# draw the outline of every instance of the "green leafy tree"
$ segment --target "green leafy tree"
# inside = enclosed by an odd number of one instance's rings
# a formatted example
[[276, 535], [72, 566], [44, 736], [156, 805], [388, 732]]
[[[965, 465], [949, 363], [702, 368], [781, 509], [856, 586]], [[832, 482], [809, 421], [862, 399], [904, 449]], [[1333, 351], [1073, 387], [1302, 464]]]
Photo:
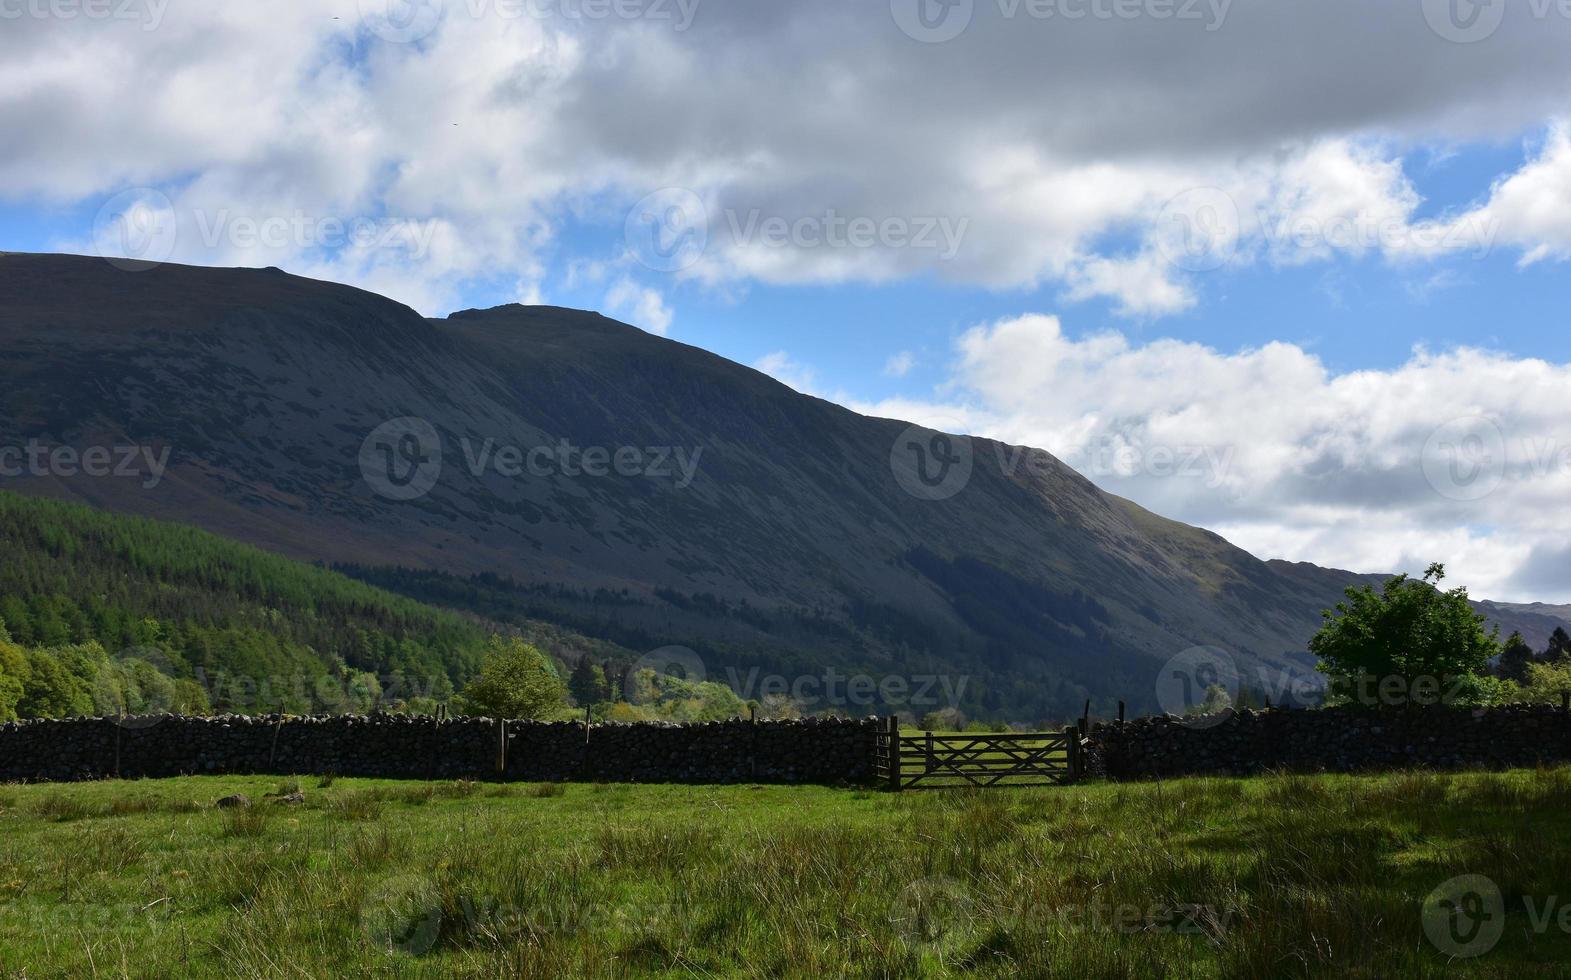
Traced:
[[694, 681], [671, 674], [645, 668], [630, 676], [629, 700], [634, 707], [643, 709], [648, 716], [664, 720], [683, 722], [698, 722], [722, 720], [746, 715], [746, 705], [728, 685], [711, 681]]
[[173, 701], [170, 711], [176, 714], [192, 716], [201, 716], [211, 714], [212, 709], [207, 692], [198, 682], [188, 679], [181, 679], [174, 682]]
[[1526, 683], [1528, 669], [1535, 660], [1535, 653], [1518, 632], [1513, 632], [1507, 640], [1496, 666], [1496, 673], [1498, 677], [1521, 684]]
[[757, 717], [769, 720], [794, 720], [802, 717], [802, 709], [799, 704], [786, 695], [771, 693], [764, 696], [757, 704]]
[[487, 643], [488, 658], [483, 663], [480, 674], [465, 687], [462, 697], [464, 708], [468, 713], [500, 718], [523, 719], [540, 718], [563, 706], [563, 685], [549, 659], [537, 648], [516, 637], [493, 636]]
[[367, 672], [355, 672], [349, 676], [347, 684], [347, 693], [350, 710], [360, 714], [368, 714], [380, 708], [383, 697], [383, 688], [375, 674]]
[[27, 656], [21, 647], [11, 644], [2, 624], [0, 626], [0, 723], [16, 720], [19, 716], [17, 708], [23, 697], [26, 683], [31, 673]]
[[1329, 677], [1333, 697], [1372, 705], [1389, 699], [1418, 700], [1414, 693], [1428, 686], [1425, 682], [1441, 681], [1437, 694], [1443, 693], [1445, 680], [1486, 674], [1490, 660], [1499, 653], [1498, 628], [1486, 633], [1483, 616], [1472, 612], [1465, 586], [1443, 592], [1437, 587], [1444, 577], [1444, 566], [1432, 563], [1420, 581], [1401, 574], [1388, 580], [1380, 593], [1368, 586], [1347, 588], [1345, 601], [1324, 613], [1325, 623], [1309, 643], [1309, 650], [1319, 658], [1319, 669]]
[[74, 673], [53, 652], [35, 649], [28, 654], [29, 673], [16, 711], [23, 718], [59, 718], [93, 714], [94, 704], [90, 688], [84, 678]]
[[600, 665], [594, 663], [586, 656], [581, 659], [570, 675], [568, 685], [575, 702], [582, 708], [610, 700], [610, 691], [604, 670]]
[[944, 732], [964, 730], [968, 720], [965, 714], [955, 707], [946, 707], [924, 714], [920, 721], [920, 727], [926, 731], [937, 731]]
[[1571, 693], [1571, 661], [1556, 663], [1534, 663], [1527, 668], [1527, 680], [1522, 692], [1522, 699], [1530, 702], [1559, 704], [1564, 693]]

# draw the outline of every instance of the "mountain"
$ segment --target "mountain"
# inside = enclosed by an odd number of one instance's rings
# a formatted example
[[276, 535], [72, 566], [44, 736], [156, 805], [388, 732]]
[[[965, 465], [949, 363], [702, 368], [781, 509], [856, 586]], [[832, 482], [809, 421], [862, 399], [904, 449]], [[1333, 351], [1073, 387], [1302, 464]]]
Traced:
[[[1164, 519], [1097, 487], [1048, 454], [982, 439], [944, 436], [802, 395], [756, 371], [595, 314], [550, 307], [507, 306], [434, 320], [368, 292], [266, 270], [118, 266], [84, 257], [10, 254], [0, 260], [0, 446], [32, 451], [37, 464], [1, 466], [3, 487], [188, 523], [299, 559], [321, 561], [418, 597], [495, 616], [543, 619], [641, 651], [679, 644], [697, 652], [709, 676], [742, 685], [768, 674], [821, 676], [825, 667], [883, 677], [945, 676], [969, 711], [1021, 719], [1079, 714], [1082, 698], [1154, 708], [1156, 673], [1168, 658], [1198, 644], [1228, 649], [1246, 670], [1309, 671], [1303, 645], [1354, 574], [1256, 558], [1209, 532]], [[117, 460], [94, 476], [81, 472], [89, 447]], [[1532, 634], [1554, 617], [1522, 616]], [[1520, 614], [1497, 606], [1509, 629]]]

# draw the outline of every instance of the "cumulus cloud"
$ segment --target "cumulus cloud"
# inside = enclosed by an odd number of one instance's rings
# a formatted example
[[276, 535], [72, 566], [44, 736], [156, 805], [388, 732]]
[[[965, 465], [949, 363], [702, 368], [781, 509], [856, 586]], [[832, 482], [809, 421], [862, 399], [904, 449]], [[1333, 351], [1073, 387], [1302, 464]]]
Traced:
[[857, 405], [872, 414], [963, 420], [973, 432], [1050, 451], [1104, 487], [1162, 514], [1212, 529], [1262, 557], [1288, 557], [1362, 571], [1411, 570], [1440, 559], [1479, 593], [1502, 599], [1565, 601], [1566, 584], [1550, 574], [1563, 565], [1563, 541], [1571, 540], [1571, 444], [1564, 439], [1565, 392], [1571, 389], [1571, 366], [1470, 348], [1434, 352], [1418, 349], [1398, 368], [1338, 373], [1295, 344], [1276, 343], [1230, 352], [1170, 338], [1138, 343], [1115, 331], [1072, 339], [1053, 316], [1031, 315], [973, 327], [960, 338], [949, 401]]
[[[1198, 5], [1203, 18], [1116, 15], [1042, 18], [1043, 5], [980, 3], [953, 39], [933, 45], [905, 31], [887, 3], [630, 3], [596, 19], [581, 4], [452, 2], [415, 8], [408, 30], [362, 16], [378, 2], [236, 3], [171, 5], [152, 21], [21, 17], [0, 34], [0, 196], [69, 204], [144, 185], [169, 196], [180, 232], [173, 259], [300, 268], [392, 292], [430, 313], [459, 302], [467, 283], [497, 276], [535, 280], [569, 225], [619, 230], [631, 204], [658, 188], [687, 187], [701, 202], [707, 245], [695, 262], [661, 272], [714, 284], [894, 281], [916, 276], [1006, 288], [1059, 284], [1068, 300], [1110, 297], [1122, 313], [1149, 318], [1193, 307], [1196, 274], [1229, 262], [1304, 263], [1343, 253], [1424, 258], [1471, 244], [1426, 241], [1402, 162], [1410, 149], [1541, 131], [1571, 96], [1571, 20], [1512, 9], [1485, 44], [1453, 44], [1418, 5], [1337, 0], [1288, 6], [1257, 0]], [[1542, 155], [1493, 187], [1486, 204], [1441, 226], [1492, 229], [1528, 262], [1567, 252], [1566, 135], [1556, 128]], [[222, 212], [255, 220], [382, 221], [432, 231], [428, 249], [324, 247], [307, 236], [258, 244], [236, 232], [204, 237], [197, 226]], [[598, 260], [628, 264], [627, 249], [605, 240]], [[1237, 215], [1205, 206], [1207, 190], [1221, 191]]]
[[1518, 171], [1497, 181], [1484, 204], [1440, 225], [1454, 240], [1480, 230], [1489, 236], [1488, 245], [1500, 244], [1514, 247], [1522, 251], [1521, 262], [1525, 265], [1547, 259], [1563, 260], [1571, 255], [1571, 126], [1561, 120], [1551, 127], [1536, 155]]
[[756, 360], [751, 366], [802, 393], [814, 393], [815, 373], [812, 369], [795, 360], [787, 351], [780, 350], [768, 354]]
[[654, 334], [665, 335], [668, 331], [674, 316], [658, 290], [639, 286], [630, 279], [625, 278], [618, 281], [608, 292], [605, 300], [608, 312], [617, 316], [625, 316], [634, 325]]
[[893, 355], [887, 360], [883, 370], [885, 376], [897, 378], [902, 378], [909, 374], [915, 363], [915, 355], [909, 351], [902, 351]]

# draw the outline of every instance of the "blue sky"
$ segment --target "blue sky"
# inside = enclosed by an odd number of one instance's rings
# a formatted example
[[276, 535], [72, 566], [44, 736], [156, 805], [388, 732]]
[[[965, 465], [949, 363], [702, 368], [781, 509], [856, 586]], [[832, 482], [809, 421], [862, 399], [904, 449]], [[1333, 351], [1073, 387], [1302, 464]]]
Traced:
[[[1189, 20], [1150, 0], [1081, 18], [989, 0], [927, 7], [934, 0], [626, 3], [597, 21], [564, 0], [519, 7], [492, 0], [326, 0], [318, 5], [135, 3], [106, 18], [21, 17], [0, 36], [0, 126], [0, 249], [90, 251], [214, 265], [272, 266], [380, 291], [431, 315], [519, 300], [594, 309], [768, 371], [799, 389], [851, 407], [1048, 448], [1104, 486], [1169, 516], [1214, 528], [1255, 553], [1380, 572], [1445, 560], [1481, 592], [1509, 599], [1571, 601], [1571, 435], [1565, 322], [1571, 225], [1571, 21], [1556, 9], [1485, 4], [1489, 16], [1459, 24], [1446, 0], [1207, 3]], [[1213, 461], [1203, 472], [1169, 473], [1151, 460], [1191, 450]], [[836, 220], [879, 229], [864, 241], [834, 241]], [[100, 86], [80, 64], [120, 65], [118, 85]], [[703, 242], [672, 261], [650, 245]]]

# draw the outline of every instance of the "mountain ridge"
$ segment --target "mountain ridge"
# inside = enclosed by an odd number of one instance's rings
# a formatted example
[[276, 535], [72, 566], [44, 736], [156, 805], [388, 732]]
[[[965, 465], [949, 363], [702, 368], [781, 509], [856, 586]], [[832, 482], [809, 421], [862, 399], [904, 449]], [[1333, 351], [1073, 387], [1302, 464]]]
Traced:
[[[149, 491], [124, 482], [68, 480], [50, 472], [6, 483], [25, 492], [75, 497], [98, 506], [185, 521], [302, 559], [456, 577], [497, 576], [533, 593], [536, 613], [702, 651], [706, 661], [799, 670], [831, 665], [882, 674], [943, 669], [975, 678], [974, 710], [1038, 717], [1120, 698], [1149, 708], [1157, 669], [1189, 646], [1222, 646], [1248, 668], [1299, 674], [1313, 669], [1303, 645], [1345, 585], [1379, 578], [1255, 558], [1211, 532], [1168, 520], [1102, 490], [1048, 453], [859, 415], [699, 348], [649, 334], [599, 314], [518, 304], [430, 319], [373, 293], [276, 272], [169, 266], [129, 273], [98, 259], [15, 255], [0, 261], [0, 351], [7, 365], [0, 400], [0, 446], [40, 438], [77, 446], [108, 438], [171, 448], [167, 479]], [[640, 463], [599, 477], [556, 460], [539, 472], [501, 473], [497, 448], [516, 450], [526, 470], [563, 443]], [[399, 464], [398, 447], [419, 449], [438, 472], [428, 492], [401, 501], [377, 491], [377, 466]], [[906, 448], [940, 450], [969, 453], [969, 479], [942, 498], [918, 481]], [[418, 437], [400, 429], [366, 453], [384, 427], [424, 422]], [[1495, 608], [1537, 630], [1549, 617]], [[685, 486], [673, 460], [680, 451], [695, 466]], [[652, 465], [663, 447], [667, 471]]]

